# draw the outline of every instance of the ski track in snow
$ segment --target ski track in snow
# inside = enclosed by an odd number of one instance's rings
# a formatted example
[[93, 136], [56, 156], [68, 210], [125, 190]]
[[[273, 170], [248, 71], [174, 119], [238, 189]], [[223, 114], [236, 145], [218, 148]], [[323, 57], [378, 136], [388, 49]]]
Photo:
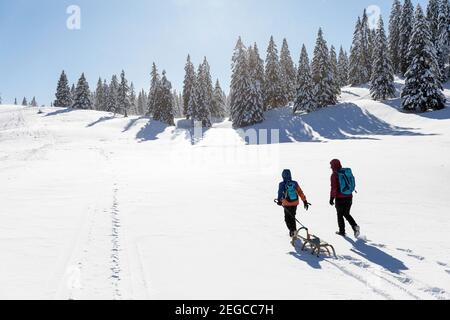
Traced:
[[404, 249], [398, 248], [397, 250], [405, 253], [410, 257], [414, 258], [420, 261], [426, 260], [425, 259], [425, 257], [418, 255], [414, 254], [414, 252], [412, 250], [408, 249]]
[[[125, 229], [123, 229], [123, 219], [118, 196], [120, 189], [117, 182], [113, 182], [111, 197], [109, 208], [91, 208], [86, 214], [73, 240], [67, 256], [64, 260], [58, 274], [63, 274], [58, 283], [57, 293], [54, 299], [73, 300], [99, 298], [118, 300], [134, 298], [134, 286], [139, 286], [145, 288], [137, 293], [144, 297], [148, 295], [144, 269], [139, 253], [139, 249], [135, 243], [135, 250], [128, 250], [132, 245], [127, 238]], [[90, 150], [100, 155], [106, 162], [112, 181], [117, 181], [110, 153], [103, 149], [95, 147], [89, 147]], [[137, 264], [134, 269], [130, 266], [131, 260]], [[106, 278], [106, 270], [109, 270], [109, 274]], [[124, 285], [124, 281], [130, 282]], [[99, 278], [104, 280], [98, 282]]]
[[[382, 274], [382, 271], [372, 265], [371, 264], [358, 259], [351, 256], [341, 256], [339, 260], [348, 266], [354, 266], [364, 272], [370, 274], [365, 276], [366, 281], [367, 285], [372, 287], [376, 286], [378, 288], [382, 287], [384, 288], [388, 287], [390, 288], [389, 292], [396, 291], [399, 293], [395, 295], [397, 297], [406, 295], [410, 299], [420, 300], [420, 297], [412, 292], [406, 287], [402, 284], [408, 284], [412, 281], [408, 278], [402, 279], [396, 278], [393, 274], [385, 272]], [[396, 284], [396, 281], [401, 282]], [[376, 285], [372, 284], [376, 282]]]
[[[92, 241], [92, 233], [94, 225], [94, 217], [95, 213], [87, 212], [84, 216], [83, 220], [74, 238], [70, 243], [70, 246], [65, 251], [67, 254], [60, 263], [59, 271], [55, 271], [56, 277], [60, 276], [61, 277], [57, 282], [56, 293], [54, 299], [57, 300], [75, 300], [75, 290], [80, 289], [81, 284], [80, 282], [81, 274], [83, 267], [83, 263], [86, 259], [85, 257], [88, 252], [89, 245]], [[79, 253], [80, 249], [83, 245], [84, 248], [81, 255]], [[82, 245], [82, 241], [86, 241], [88, 242]]]
[[375, 286], [371, 284], [367, 281], [367, 275], [361, 272], [362, 271], [357, 268], [352, 269], [351, 271], [348, 265], [346, 266], [341, 263], [338, 262], [336, 263], [330, 260], [325, 260], [325, 261], [339, 270], [346, 275], [358, 281], [364, 285], [369, 288], [375, 293], [381, 297], [387, 300], [394, 300], [394, 297], [392, 296], [386, 291], [377, 286]]
[[120, 216], [119, 206], [117, 198], [118, 189], [116, 184], [115, 186], [113, 200], [113, 204], [111, 210], [112, 231], [111, 238], [112, 247], [111, 250], [111, 275], [112, 283], [114, 290], [114, 299], [116, 300], [122, 298], [122, 294], [120, 289], [121, 275], [121, 264], [120, 253], [121, 249], [120, 236], [121, 223]]
[[[58, 285], [56, 299], [63, 299], [74, 300], [90, 298], [104, 298], [117, 300], [123, 298], [123, 294], [121, 290], [122, 273], [120, 254], [123, 249], [121, 245], [120, 236], [120, 216], [119, 205], [117, 197], [119, 190], [117, 183], [113, 183], [111, 207], [102, 209], [97, 207], [89, 209], [78, 230], [69, 250], [69, 254], [63, 263], [63, 276]], [[100, 155], [100, 158], [106, 161], [106, 165], [110, 165], [110, 158], [104, 150], [93, 146], [90, 150]], [[106, 270], [110, 270], [109, 276], [106, 276]], [[111, 169], [107, 172], [113, 172], [112, 176], [114, 177], [114, 170]], [[109, 278], [109, 285], [106, 283]], [[108, 251], [104, 250], [109, 247]], [[105, 245], [109, 242], [109, 246]]]
[[[450, 296], [444, 289], [432, 286], [418, 279], [411, 277], [405, 272], [400, 271], [397, 273], [393, 273], [367, 260], [363, 260], [350, 255], [338, 255], [336, 259], [321, 256], [317, 259], [333, 266], [346, 275], [363, 284], [372, 291], [383, 299], [390, 300], [398, 299], [403, 296], [403, 299], [416, 300], [428, 299], [449, 300]], [[412, 250], [408, 249], [401, 249], [397, 248], [396, 250], [405, 253], [407, 257], [423, 261], [426, 259], [421, 256], [414, 255]], [[309, 254], [309, 250], [301, 251], [301, 241], [297, 241], [296, 246], [297, 254]], [[371, 245], [385, 249], [389, 249], [387, 245], [381, 244], [375, 244], [368, 241]], [[438, 262], [438, 264], [444, 267], [448, 267], [447, 264]], [[450, 269], [445, 271], [450, 274]], [[317, 256], [310, 256], [315, 258]]]
[[[419, 300], [420, 299], [429, 299], [431, 298], [441, 300], [445, 300], [450, 299], [450, 295], [443, 289], [432, 286], [416, 278], [412, 277], [405, 271], [400, 271], [397, 273], [393, 273], [388, 270], [374, 266], [372, 263], [350, 256], [340, 256], [340, 261], [345, 261], [366, 271], [378, 278], [383, 282], [383, 285], [389, 285], [392, 289], [396, 289], [401, 291], [411, 298]], [[424, 257], [413, 254], [412, 250], [406, 249], [396, 249], [407, 254], [405, 256], [421, 261], [427, 260]], [[388, 249], [388, 246], [376, 244], [377, 246]]]

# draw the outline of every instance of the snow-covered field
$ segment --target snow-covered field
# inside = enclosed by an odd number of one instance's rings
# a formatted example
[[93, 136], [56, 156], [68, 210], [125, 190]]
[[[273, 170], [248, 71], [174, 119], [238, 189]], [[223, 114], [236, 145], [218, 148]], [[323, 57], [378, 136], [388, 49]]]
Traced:
[[[398, 110], [398, 99], [385, 104], [371, 101], [366, 88], [344, 88], [340, 105], [306, 116], [292, 118], [288, 109], [267, 112], [266, 121], [253, 129], [280, 129], [278, 144], [245, 145], [241, 135], [224, 122], [206, 132], [203, 140], [192, 138], [186, 130], [167, 127], [144, 118], [114, 118], [108, 113], [47, 108], [40, 115], [35, 108], [0, 106], [0, 216], [0, 299], [450, 299], [450, 182], [450, 109], [422, 115], [404, 114]], [[308, 213], [299, 208], [298, 218], [315, 233], [335, 246], [339, 258], [317, 258], [290, 245], [281, 209], [272, 203], [284, 168], [290, 168], [313, 205]], [[329, 204], [329, 161], [339, 157], [346, 166], [352, 167], [359, 181], [353, 212], [368, 242], [336, 237], [337, 224], [335, 210]]]

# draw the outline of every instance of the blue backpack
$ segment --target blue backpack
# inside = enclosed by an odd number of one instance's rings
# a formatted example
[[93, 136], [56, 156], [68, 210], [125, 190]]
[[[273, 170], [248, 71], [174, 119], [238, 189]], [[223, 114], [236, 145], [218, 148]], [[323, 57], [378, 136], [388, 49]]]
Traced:
[[286, 183], [285, 199], [289, 201], [290, 202], [294, 202], [298, 200], [298, 194], [296, 188], [296, 184], [293, 182], [291, 181]]
[[350, 168], [343, 168], [337, 172], [340, 188], [340, 192], [345, 195], [352, 195], [352, 194], [356, 189], [356, 185], [355, 178]]

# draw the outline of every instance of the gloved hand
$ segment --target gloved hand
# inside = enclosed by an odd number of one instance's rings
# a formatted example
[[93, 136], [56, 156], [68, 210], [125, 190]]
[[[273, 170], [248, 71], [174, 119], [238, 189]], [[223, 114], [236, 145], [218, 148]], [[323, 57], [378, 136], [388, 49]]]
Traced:
[[279, 200], [275, 203], [279, 206], [282, 206], [282, 201]]
[[308, 211], [309, 210], [309, 206], [311, 206], [310, 202], [309, 204], [306, 200], [304, 202], [303, 200], [305, 210]]
[[329, 202], [331, 206], [334, 206], [335, 204], [335, 200], [332, 196], [330, 199], [330, 202]]

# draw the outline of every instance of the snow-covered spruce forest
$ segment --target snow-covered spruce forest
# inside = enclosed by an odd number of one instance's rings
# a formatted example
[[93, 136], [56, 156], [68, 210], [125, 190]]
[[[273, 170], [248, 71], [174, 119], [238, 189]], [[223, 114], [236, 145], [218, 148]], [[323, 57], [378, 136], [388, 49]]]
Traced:
[[[260, 123], [264, 120], [264, 112], [291, 104], [295, 113], [309, 113], [336, 104], [342, 87], [368, 84], [373, 100], [384, 100], [395, 97], [394, 76], [405, 77], [405, 86], [401, 93], [403, 109], [408, 112], [425, 112], [444, 108], [445, 102], [441, 85], [449, 79], [450, 33], [449, 29], [450, 7], [448, 0], [430, 0], [426, 12], [418, 5], [415, 10], [410, 0], [405, 0], [403, 4], [395, 0], [392, 8], [387, 36], [384, 22], [381, 17], [376, 28], [370, 28], [366, 11], [357, 19], [352, 44], [349, 53], [343, 48], [328, 47], [323, 29], [319, 30], [311, 61], [308, 56], [307, 48], [303, 46], [297, 67], [291, 56], [287, 39], [283, 40], [280, 54], [272, 36], [263, 62], [257, 43], [246, 46], [239, 37], [232, 58], [232, 79], [229, 94], [224, 93], [218, 79], [214, 84], [211, 78], [210, 66], [206, 58], [196, 69], [188, 55], [185, 70], [185, 78], [182, 92], [174, 91], [165, 72], [160, 73], [157, 66], [153, 64], [149, 91], [142, 90], [136, 93], [133, 83], [128, 81], [124, 71], [119, 76], [113, 75], [110, 81], [100, 78], [92, 92], [83, 73], [77, 84], [69, 85], [66, 74], [62, 72], [57, 87], [54, 107], [107, 111], [115, 114], [149, 116], [168, 125], [174, 125], [174, 118], [184, 117], [203, 124], [207, 129], [214, 123], [229, 117], [236, 129]], [[22, 105], [28, 105], [27, 99], [23, 98]], [[29, 105], [37, 106], [36, 98]]]

